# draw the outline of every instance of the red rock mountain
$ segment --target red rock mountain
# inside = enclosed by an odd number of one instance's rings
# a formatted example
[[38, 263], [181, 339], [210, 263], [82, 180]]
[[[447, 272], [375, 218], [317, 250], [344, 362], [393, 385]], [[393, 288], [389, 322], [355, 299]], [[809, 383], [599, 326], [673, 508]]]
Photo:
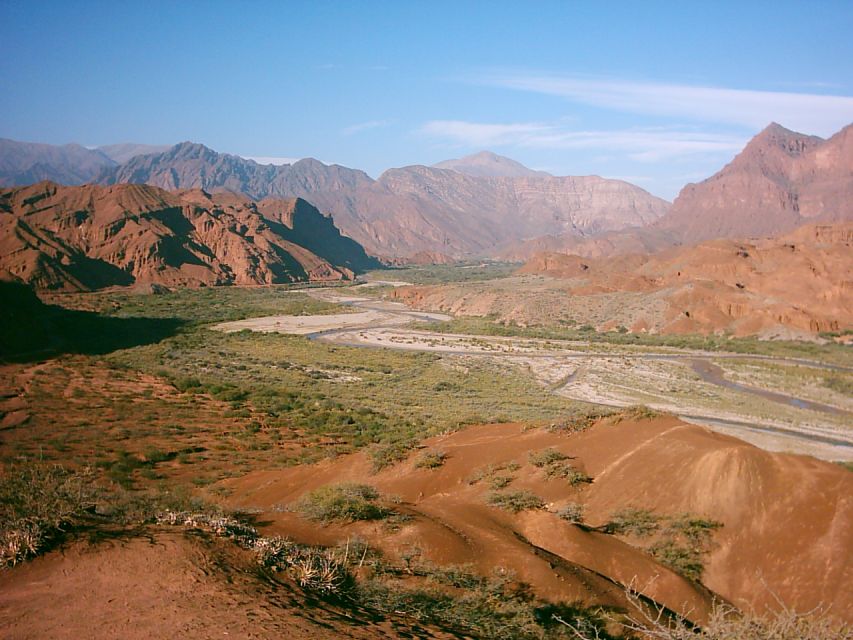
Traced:
[[590, 295], [618, 291], [634, 291], [663, 296], [669, 307], [655, 328], [667, 333], [709, 333], [729, 331], [737, 335], [750, 335], [779, 325], [809, 332], [845, 330], [853, 324], [853, 222], [833, 225], [808, 225], [783, 238], [752, 243], [720, 239], [651, 255], [593, 260], [562, 254], [539, 254], [522, 267], [522, 273], [538, 273], [571, 280], [572, 295]]
[[43, 289], [84, 290], [139, 283], [185, 286], [232, 284], [264, 284], [311, 280], [338, 280], [351, 278], [354, 271], [378, 265], [357, 243], [341, 235], [331, 220], [303, 200], [267, 200], [256, 203], [243, 196], [230, 193], [209, 194], [198, 189], [172, 193], [152, 186], [136, 185], [62, 187], [48, 181], [29, 186], [0, 191], [0, 273]]
[[601, 331], [623, 326], [635, 332], [690, 334], [730, 333], [734, 335], [799, 336], [825, 331], [838, 332], [853, 328], [853, 222], [826, 225], [807, 225], [782, 238], [748, 241], [718, 239], [692, 246], [673, 248], [650, 255], [640, 254], [598, 257], [545, 252], [532, 257], [514, 277], [472, 284], [447, 284], [400, 287], [392, 295], [419, 309], [474, 316], [488, 316], [525, 325], [554, 323], [555, 319], [582, 310], [582, 317]]
[[[283, 166], [263, 165], [236, 156], [220, 154], [199, 144], [182, 143], [163, 153], [135, 157], [125, 164], [103, 172], [97, 181], [107, 184], [144, 183], [167, 189], [199, 188], [211, 192], [223, 189], [245, 193], [256, 199], [268, 197], [303, 197], [334, 217], [336, 225], [375, 255], [386, 257], [407, 257], [424, 251], [455, 256], [493, 253], [502, 245], [546, 234], [593, 234], [603, 231], [650, 224], [664, 214], [670, 204], [629, 183], [597, 177], [555, 177], [537, 174], [513, 162], [513, 172], [517, 174], [520, 166], [532, 175], [474, 176], [462, 171], [419, 166], [388, 170], [376, 182], [363, 172], [307, 159]], [[496, 163], [506, 169], [512, 161], [504, 159]]]
[[853, 219], [853, 125], [849, 125], [827, 140], [790, 131], [774, 123], [757, 135], [733, 161], [712, 177], [700, 183], [687, 185], [678, 196], [669, 212], [657, 222], [656, 226], [674, 233], [687, 244], [720, 237], [737, 237], [778, 236], [810, 222], [834, 222]]

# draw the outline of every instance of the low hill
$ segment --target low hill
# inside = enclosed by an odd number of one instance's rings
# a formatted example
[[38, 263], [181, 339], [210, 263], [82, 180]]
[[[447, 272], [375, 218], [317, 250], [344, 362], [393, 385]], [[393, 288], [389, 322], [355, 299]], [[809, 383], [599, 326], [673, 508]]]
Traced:
[[[421, 451], [375, 473], [365, 453], [287, 469], [259, 471], [222, 483], [236, 506], [260, 509], [269, 530], [304, 543], [329, 545], [358, 535], [397, 560], [416, 547], [419, 561], [442, 565], [468, 563], [487, 576], [497, 565], [513, 572], [541, 598], [616, 606], [623, 604], [620, 585], [635, 584], [652, 599], [701, 620], [714, 594], [745, 609], [763, 612], [783, 605], [804, 612], [820, 604], [849, 619], [853, 595], [847, 587], [853, 578], [846, 554], [853, 523], [853, 474], [839, 466], [803, 457], [765, 452], [741, 441], [669, 417], [651, 418], [629, 414], [600, 421], [584, 432], [538, 430], [512, 424], [480, 426], [425, 441]], [[398, 500], [396, 509], [408, 518], [400, 528], [384, 528], [372, 522], [318, 524], [300, 515], [299, 501], [323, 486], [342, 482], [365, 483]], [[495, 496], [513, 499], [520, 505], [518, 512], [497, 506]], [[584, 515], [571, 518], [558, 516], [568, 505]]]
[[9, 277], [29, 283], [40, 289], [90, 290], [119, 285], [150, 284], [185, 286], [233, 284], [267, 284], [314, 280], [327, 281], [351, 279], [354, 272], [377, 265], [357, 243], [340, 235], [331, 220], [302, 200], [256, 203], [243, 196], [227, 193], [211, 195], [200, 190], [171, 193], [155, 187], [136, 185], [62, 187], [49, 181], [30, 186], [0, 191], [0, 269]]

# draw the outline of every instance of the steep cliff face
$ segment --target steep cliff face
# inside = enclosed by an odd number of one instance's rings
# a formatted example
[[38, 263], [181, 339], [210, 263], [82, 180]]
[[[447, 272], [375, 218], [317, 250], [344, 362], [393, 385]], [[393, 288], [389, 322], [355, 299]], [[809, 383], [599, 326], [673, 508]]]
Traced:
[[306, 198], [323, 211], [331, 213], [337, 226], [375, 255], [386, 257], [411, 256], [423, 251], [457, 256], [494, 253], [502, 246], [542, 234], [588, 234], [649, 224], [665, 213], [669, 204], [628, 183], [596, 177], [554, 177], [527, 169], [508, 159], [490, 160], [491, 170], [464, 170], [414, 166], [386, 171], [376, 182], [362, 172], [309, 159], [282, 166], [263, 165], [231, 155], [219, 154], [199, 144], [183, 143], [162, 154], [140, 156], [119, 167], [103, 171], [98, 181], [106, 184], [145, 183], [168, 189], [200, 188], [207, 191], [228, 190], [244, 193], [255, 199], [290, 197]]
[[688, 185], [682, 190], [668, 214], [658, 221], [657, 226], [676, 234], [684, 242], [691, 243], [717, 237], [752, 237], [784, 234], [811, 221], [834, 222], [853, 219], [853, 125], [847, 127], [827, 140], [790, 131], [777, 124], [772, 124], [753, 139], [735, 159], [715, 175], [701, 183]]
[[[371, 262], [358, 245], [338, 234], [331, 221], [305, 202], [266, 203], [266, 208], [299, 209], [301, 214], [292, 217], [290, 227], [273, 218], [265, 218], [258, 205], [244, 197], [228, 193], [212, 195], [198, 189], [174, 193], [146, 185], [63, 187], [47, 181], [27, 187], [0, 191], [0, 269], [10, 277], [47, 289], [88, 290], [110, 286], [143, 283], [183, 286], [234, 284], [265, 284], [307, 280], [339, 280], [352, 278], [354, 269], [366, 268]], [[300, 244], [300, 239], [313, 245], [323, 256]]]

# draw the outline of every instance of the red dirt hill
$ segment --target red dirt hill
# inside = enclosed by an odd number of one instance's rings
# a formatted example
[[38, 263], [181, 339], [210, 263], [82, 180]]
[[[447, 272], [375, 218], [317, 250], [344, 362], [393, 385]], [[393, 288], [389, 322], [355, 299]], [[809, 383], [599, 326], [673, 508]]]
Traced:
[[[667, 417], [649, 420], [605, 419], [585, 432], [568, 435], [514, 425], [477, 426], [423, 443], [428, 449], [444, 451], [447, 462], [437, 470], [416, 467], [417, 455], [373, 475], [367, 457], [361, 453], [308, 466], [258, 472], [225, 483], [235, 505], [262, 509], [270, 530], [303, 542], [331, 544], [357, 534], [396, 558], [415, 547], [425, 559], [439, 564], [470, 563], [486, 575], [499, 565], [513, 570], [539, 594], [550, 599], [621, 605], [620, 584], [635, 583], [658, 602], [701, 618], [711, 599], [707, 591], [657, 562], [652, 556], [626, 542], [634, 541], [563, 521], [553, 512], [568, 502], [585, 504], [588, 524], [604, 525], [614, 510], [626, 507], [646, 508], [664, 517], [685, 513], [723, 523], [714, 533], [705, 561], [704, 585], [736, 605], [761, 610], [778, 607], [776, 596], [787, 606], [804, 611], [818, 604], [831, 605], [836, 615], [849, 617], [853, 607], [853, 595], [847, 587], [853, 579], [848, 557], [853, 525], [853, 476], [841, 467], [808, 458], [766, 452], [735, 439]], [[400, 496], [399, 510], [413, 518], [396, 533], [370, 523], [336, 524], [320, 527], [283, 507], [322, 485], [349, 481], [371, 484], [384, 493]], [[472, 475], [490, 466], [511, 479], [507, 490], [528, 489], [546, 502], [548, 508], [515, 514], [487, 505], [488, 478], [472, 484]], [[572, 465], [594, 478], [591, 485], [570, 486], [565, 479], [549, 478], [528, 460], [529, 454], [550, 447], [569, 457]]]

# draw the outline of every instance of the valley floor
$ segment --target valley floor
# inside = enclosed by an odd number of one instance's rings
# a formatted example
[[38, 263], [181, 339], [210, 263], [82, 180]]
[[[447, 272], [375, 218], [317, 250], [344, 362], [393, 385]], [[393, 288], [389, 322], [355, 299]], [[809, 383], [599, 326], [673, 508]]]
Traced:
[[[575, 400], [617, 408], [640, 404], [679, 415], [683, 419], [738, 437], [772, 451], [792, 451], [830, 460], [853, 461], [853, 398], [826, 385], [827, 378], [853, 375], [853, 367], [827, 364], [814, 360], [683, 349], [599, 344], [577, 341], [453, 334], [431, 331], [423, 324], [451, 319], [448, 315], [413, 311], [402, 304], [332, 290], [316, 289], [308, 294], [324, 302], [348, 305], [358, 313], [306, 317], [272, 316], [222, 323], [214, 327], [225, 332], [245, 330], [302, 334], [316, 340], [353, 347], [382, 348], [434, 353], [460, 362], [478, 358], [528, 373], [553, 393]], [[369, 292], [371, 288], [353, 287], [351, 292]], [[414, 321], [423, 326], [410, 327]]]

